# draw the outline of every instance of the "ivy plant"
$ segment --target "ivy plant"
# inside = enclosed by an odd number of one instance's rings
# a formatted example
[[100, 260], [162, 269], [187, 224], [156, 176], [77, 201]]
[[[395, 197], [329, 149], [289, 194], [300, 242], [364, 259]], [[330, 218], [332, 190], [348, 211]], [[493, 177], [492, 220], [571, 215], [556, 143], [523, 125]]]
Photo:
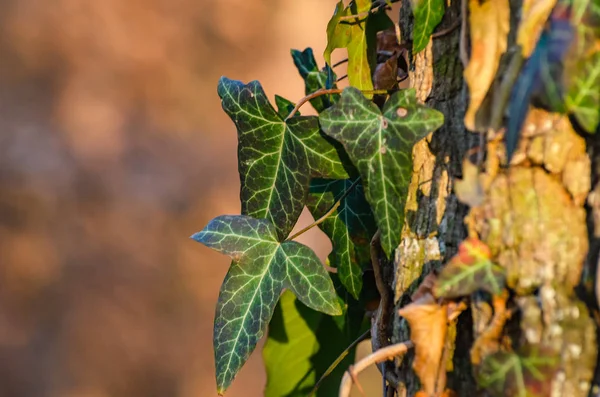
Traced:
[[[191, 238], [230, 257], [232, 261], [220, 291], [214, 322], [214, 349], [218, 393], [223, 394], [268, 330], [263, 356], [267, 372], [266, 396], [334, 396], [345, 368], [353, 361], [355, 343], [380, 325], [382, 305], [394, 306], [382, 285], [380, 262], [391, 261], [403, 235], [406, 205], [413, 174], [413, 146], [444, 125], [444, 115], [428, 105], [421, 92], [400, 84], [402, 75], [411, 75], [412, 70], [398, 71], [402, 55], [406, 64], [417, 64], [431, 57], [432, 40], [460, 28], [461, 50], [468, 40], [472, 48], [464, 76], [471, 98], [463, 125], [474, 132], [499, 130], [507, 109], [510, 116], [504, 135], [509, 159], [518, 144], [519, 135], [530, 101], [542, 99], [566, 114], [581, 131], [592, 133], [598, 129], [598, 41], [599, 3], [587, 0], [559, 1], [546, 19], [540, 13], [524, 13], [517, 32], [518, 46], [503, 84], [493, 84], [507, 50], [511, 11], [507, 1], [463, 1], [463, 21], [445, 12], [450, 3], [442, 0], [412, 0], [402, 5], [411, 29], [404, 41], [387, 13], [392, 0], [339, 1], [326, 28], [327, 43], [321, 68], [311, 48], [290, 51], [293, 62], [305, 84], [304, 96], [296, 102], [276, 95], [273, 106], [259, 81], [246, 83], [222, 77], [216, 86], [223, 108], [237, 129], [241, 214], [217, 216]], [[533, 346], [514, 347], [498, 339], [510, 314], [506, 305], [511, 296], [505, 269], [497, 263], [492, 251], [474, 233], [459, 245], [459, 252], [439, 271], [424, 276], [411, 301], [399, 311], [411, 327], [411, 338], [396, 353], [415, 348], [414, 370], [420, 380], [423, 394], [434, 395], [445, 392], [444, 366], [448, 363], [446, 336], [453, 332], [449, 325], [466, 308], [465, 299], [486, 296], [493, 301], [494, 317], [485, 331], [473, 342], [471, 356], [479, 384], [494, 396], [511, 389], [516, 395], [529, 395], [554, 372], [554, 352]], [[482, 189], [476, 165], [455, 185], [457, 197], [475, 208], [482, 203]], [[311, 248], [293, 240], [317, 225], [332, 242], [332, 250], [324, 265]], [[308, 225], [295, 225], [305, 207], [316, 220]], [[364, 315], [379, 296], [380, 306], [372, 322]], [[344, 48], [348, 59], [332, 64], [332, 52]], [[301, 108], [310, 102], [317, 115], [301, 115]], [[341, 64], [346, 64], [347, 76], [338, 77]], [[492, 112], [481, 108], [493, 99]]]

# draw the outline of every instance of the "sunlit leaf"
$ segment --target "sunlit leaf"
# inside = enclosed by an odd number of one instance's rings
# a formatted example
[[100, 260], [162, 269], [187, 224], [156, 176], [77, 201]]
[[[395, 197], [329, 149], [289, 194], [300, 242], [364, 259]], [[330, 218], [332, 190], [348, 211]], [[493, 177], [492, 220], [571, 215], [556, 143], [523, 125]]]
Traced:
[[338, 155], [338, 150], [327, 137], [321, 133], [317, 118], [313, 116], [294, 117], [286, 122], [272, 107], [259, 83], [255, 81], [245, 85], [241, 82], [222, 77], [218, 85], [218, 93], [222, 100], [222, 107], [235, 123], [238, 133], [238, 158], [241, 188], [242, 213], [256, 218], [264, 218], [270, 220], [276, 227], [279, 240], [287, 237], [301, 213], [308, 190], [310, 176], [315, 176], [334, 178], [346, 178], [348, 175]]
[[552, 10], [556, 4], [558, 0], [524, 0], [521, 10], [521, 15], [517, 32], [517, 44], [519, 44], [524, 57], [529, 57], [532, 53], [548, 18]]
[[[369, 243], [376, 230], [374, 219], [369, 206], [364, 197], [362, 185], [357, 184], [341, 202], [336, 211], [318, 226], [328, 235], [332, 242], [333, 248], [329, 258], [330, 265], [338, 269], [338, 275], [345, 288], [357, 299], [361, 291], [363, 282], [362, 277], [363, 269], [368, 266], [370, 262]], [[314, 179], [311, 183], [307, 204], [308, 208], [315, 219], [322, 217], [353, 184], [355, 180], [336, 180]]]
[[549, 351], [545, 351], [537, 347], [526, 347], [517, 352], [497, 352], [486, 357], [478, 373], [477, 380], [480, 386], [484, 388], [492, 396], [540, 397], [550, 395], [551, 380], [557, 370], [559, 362], [557, 355]]
[[[328, 74], [326, 70], [319, 70], [311, 48], [307, 48], [303, 51], [293, 50], [291, 52], [295, 64], [300, 74], [305, 82], [305, 94], [307, 95], [321, 89], [326, 88], [326, 85]], [[339, 95], [321, 95], [311, 100], [310, 102], [317, 112], [320, 112], [333, 104], [339, 97]], [[331, 77], [335, 80], [336, 76], [333, 73]]]
[[214, 345], [218, 390], [220, 394], [228, 387], [263, 335], [283, 288], [290, 289], [302, 303], [313, 309], [331, 315], [338, 315], [342, 313], [331, 279], [314, 252], [308, 247], [293, 241], [279, 242], [275, 228], [267, 219], [257, 219], [246, 216], [232, 216], [226, 215], [215, 218], [200, 232], [192, 236], [194, 240], [229, 256], [234, 260], [221, 287], [215, 318], [214, 333]]
[[321, 113], [319, 120], [325, 133], [342, 143], [351, 160], [359, 170], [364, 188], [366, 198], [374, 212], [375, 218], [381, 233], [382, 246], [388, 258], [399, 243], [404, 219], [404, 207], [407, 193], [412, 174], [412, 146], [419, 140], [443, 124], [443, 114], [418, 103], [414, 90], [404, 90], [394, 93], [384, 106], [382, 111], [355, 88], [349, 87], [344, 90], [340, 100], [333, 106]]
[[394, 24], [384, 12], [371, 13], [366, 16], [344, 20], [345, 17], [362, 14], [370, 10], [372, 4], [371, 0], [354, 0], [348, 7], [344, 7], [344, 3], [340, 0], [337, 4], [333, 15], [327, 26], [327, 44], [324, 54], [325, 61], [331, 66], [331, 55], [334, 49], [341, 48], [347, 48], [348, 56], [348, 76], [350, 85], [361, 90], [373, 90], [372, 75], [375, 67], [376, 35], [378, 31], [385, 30]]
[[446, 379], [446, 368], [443, 362], [443, 355], [447, 331], [447, 306], [437, 304], [432, 297], [428, 295], [400, 309], [398, 313], [408, 321], [410, 328], [410, 336], [415, 346], [415, 356], [413, 367], [419, 378], [423, 389], [428, 396], [436, 395], [436, 390], [444, 390]]
[[434, 294], [439, 297], [452, 298], [469, 295], [478, 290], [482, 290], [487, 291], [493, 294], [498, 294], [503, 290], [505, 283], [505, 273], [503, 268], [491, 262], [489, 249], [485, 244], [478, 240], [473, 238], [469, 238], [461, 243], [459, 247], [459, 253], [451, 259], [449, 263], [443, 268], [438, 276], [434, 290]]
[[453, 187], [457, 197], [461, 202], [473, 207], [481, 205], [484, 199], [484, 193], [482, 184], [480, 178], [480, 173], [478, 167], [466, 158], [463, 161], [462, 180], [456, 180]]
[[471, 50], [471, 55], [468, 66], [464, 71], [465, 80], [469, 89], [469, 105], [465, 117], [465, 126], [470, 130], [476, 130], [475, 117], [495, 77], [498, 68], [501, 55], [507, 50], [507, 37], [510, 26], [510, 10], [509, 3], [505, 1], [487, 0], [482, 1], [476, 0], [469, 0], [469, 18]]
[[[295, 298], [291, 292], [286, 291], [281, 297], [270, 323], [268, 337], [263, 350], [263, 357], [267, 374], [267, 382], [264, 394], [267, 397], [306, 397], [329, 366], [358, 336], [362, 331], [361, 324], [365, 313], [356, 311], [356, 303], [350, 303], [350, 309], [346, 310], [344, 315], [333, 318], [308, 308]], [[351, 349], [348, 353], [331, 373], [319, 386], [316, 397], [328, 397], [337, 394], [341, 379], [345, 371], [354, 361], [355, 349]], [[340, 319], [343, 326], [339, 325]]]
[[413, 53], [415, 54], [425, 49], [435, 28], [441, 21], [445, 12], [445, 0], [411, 0], [414, 18], [413, 39]]

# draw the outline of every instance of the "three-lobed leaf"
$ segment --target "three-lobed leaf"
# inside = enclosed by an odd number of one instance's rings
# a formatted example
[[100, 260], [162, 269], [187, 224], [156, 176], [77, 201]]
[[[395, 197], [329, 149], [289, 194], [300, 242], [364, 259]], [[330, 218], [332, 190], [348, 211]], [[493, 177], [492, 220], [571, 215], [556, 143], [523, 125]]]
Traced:
[[445, 0], [411, 0], [414, 18], [413, 41], [413, 53], [415, 54], [426, 48], [433, 32], [435, 28], [441, 21], [445, 12]]
[[363, 283], [362, 277], [363, 269], [368, 266], [370, 262], [369, 243], [376, 230], [372, 212], [364, 197], [362, 185], [352, 186], [356, 179], [335, 180], [315, 179], [311, 181], [310, 190], [306, 205], [315, 219], [324, 216], [348, 189], [352, 190], [343, 198], [335, 212], [322, 222], [319, 226], [331, 240], [333, 248], [328, 258], [331, 266], [337, 268], [340, 281], [356, 300], [358, 299]]
[[542, 397], [550, 394], [551, 380], [558, 368], [559, 360], [557, 355], [550, 351], [534, 346], [525, 346], [518, 352], [510, 352], [500, 351], [486, 356], [478, 373], [477, 380], [480, 386], [486, 389], [491, 396], [495, 396]]
[[264, 333], [283, 288], [291, 290], [303, 304], [315, 310], [331, 315], [338, 315], [342, 313], [331, 279], [314, 252], [308, 247], [293, 241], [278, 242], [277, 229], [267, 219], [256, 219], [245, 215], [235, 216], [226, 215], [215, 218], [200, 232], [193, 235], [193, 239], [232, 258], [233, 262], [222, 285], [217, 306], [214, 328], [214, 351], [215, 355], [218, 392], [223, 393], [247, 359]]
[[366, 198], [372, 209], [381, 234], [382, 246], [388, 258], [399, 243], [403, 224], [405, 202], [412, 173], [412, 147], [419, 140], [443, 124], [443, 114], [417, 102], [415, 91], [411, 89], [394, 93], [385, 104], [382, 111], [355, 88], [349, 87], [343, 91], [341, 98], [337, 103], [320, 114], [319, 119], [325, 133], [343, 144], [350, 158], [359, 171], [365, 191]]
[[446, 265], [438, 275], [433, 291], [435, 296], [442, 297], [450, 299], [469, 295], [478, 290], [483, 290], [494, 294], [498, 294], [503, 290], [505, 283], [505, 273], [503, 268], [491, 262], [489, 249], [485, 244], [478, 240], [473, 238], [469, 238], [461, 243], [458, 254], [452, 258], [450, 262]]
[[321, 133], [317, 118], [313, 116], [294, 117], [286, 121], [270, 104], [260, 84], [256, 80], [247, 84], [222, 77], [218, 85], [218, 93], [221, 98], [223, 108], [234, 122], [238, 132], [238, 159], [241, 187], [242, 214], [270, 220], [276, 228], [279, 240], [287, 237], [301, 213], [308, 190], [310, 177], [346, 178], [348, 175], [339, 157], [338, 150], [330, 140]]

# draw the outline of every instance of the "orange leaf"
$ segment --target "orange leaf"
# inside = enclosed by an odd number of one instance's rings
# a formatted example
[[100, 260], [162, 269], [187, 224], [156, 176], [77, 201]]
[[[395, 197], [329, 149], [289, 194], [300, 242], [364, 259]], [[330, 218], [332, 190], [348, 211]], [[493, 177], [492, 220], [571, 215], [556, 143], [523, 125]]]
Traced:
[[529, 57], [533, 51], [548, 18], [557, 1], [558, 0], [524, 0], [522, 7], [522, 14], [517, 33], [517, 44], [521, 45], [522, 51], [524, 57]]
[[410, 327], [411, 339], [415, 346], [415, 358], [413, 367], [421, 382], [423, 389], [427, 396], [435, 396], [438, 390], [444, 390], [446, 380], [445, 363], [442, 362], [447, 331], [447, 309], [445, 305], [438, 305], [431, 295], [427, 295], [417, 301], [404, 307], [399, 310], [399, 315], [405, 318], [408, 322]]
[[510, 27], [510, 13], [509, 2], [504, 0], [469, 0], [469, 11], [470, 36], [472, 49], [469, 63], [463, 74], [469, 88], [470, 101], [465, 117], [465, 126], [470, 130], [476, 130], [475, 117], [495, 77], [499, 64], [500, 57], [507, 49], [507, 37]]

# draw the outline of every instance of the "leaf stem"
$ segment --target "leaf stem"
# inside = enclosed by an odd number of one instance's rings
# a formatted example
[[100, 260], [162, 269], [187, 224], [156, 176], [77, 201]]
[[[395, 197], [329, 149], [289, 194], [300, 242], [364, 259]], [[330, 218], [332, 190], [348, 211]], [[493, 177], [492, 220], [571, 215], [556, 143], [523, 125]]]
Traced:
[[[285, 119], [284, 121], [286, 121], [293, 117], [304, 104], [313, 99], [320, 96], [324, 95], [341, 94], [344, 89], [338, 88], [333, 88], [329, 89], [323, 88], [317, 90], [301, 99], [290, 113]], [[362, 94], [366, 94], [381, 95], [388, 94], [388, 90], [361, 90]]]
[[347, 62], [348, 62], [348, 58], [344, 58], [346, 59], [343, 59], [339, 61], [332, 66], [332, 68], [335, 68]]
[[355, 181], [351, 185], [326, 213], [317, 220], [311, 224], [305, 227], [296, 233], [291, 236], [287, 238], [287, 241], [291, 241], [316, 226], [320, 224], [324, 221], [335, 212], [335, 210], [339, 207], [341, 203], [358, 183], [361, 180], [358, 176]]

